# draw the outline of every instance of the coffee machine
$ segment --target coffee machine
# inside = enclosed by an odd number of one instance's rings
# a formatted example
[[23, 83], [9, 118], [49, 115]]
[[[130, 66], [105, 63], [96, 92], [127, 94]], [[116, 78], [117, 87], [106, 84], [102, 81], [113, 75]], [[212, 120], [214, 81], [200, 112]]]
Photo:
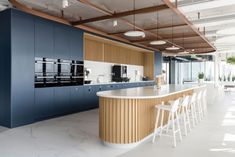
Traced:
[[127, 76], [127, 66], [121, 65], [113, 65], [112, 68], [112, 82], [128, 82], [129, 80], [129, 78]]

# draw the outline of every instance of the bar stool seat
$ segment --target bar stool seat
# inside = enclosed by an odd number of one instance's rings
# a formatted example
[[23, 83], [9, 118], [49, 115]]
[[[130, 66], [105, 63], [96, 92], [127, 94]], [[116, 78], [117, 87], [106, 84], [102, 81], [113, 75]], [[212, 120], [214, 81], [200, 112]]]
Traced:
[[[170, 102], [170, 105], [164, 105], [163, 101], [161, 105], [156, 105], [155, 107], [157, 110], [156, 120], [155, 124], [155, 128], [152, 142], [154, 143], [155, 142], [155, 138], [158, 130], [159, 128], [160, 130], [159, 136], [166, 135], [164, 136], [169, 136], [173, 137], [173, 144], [175, 148], [176, 146], [176, 134], [179, 133], [180, 141], [182, 140], [181, 129], [180, 131], [179, 118], [177, 112], [179, 107], [180, 99]], [[164, 114], [165, 111], [169, 112], [167, 125], [165, 126], [163, 126]], [[172, 135], [168, 134], [169, 125], [171, 124], [172, 126]], [[160, 127], [158, 127], [159, 120], [160, 120]], [[161, 114], [161, 119], [159, 119], [160, 116], [160, 112]], [[166, 130], [166, 133], [163, 133], [164, 130]], [[175, 127], [175, 123], [176, 121], [176, 125]]]

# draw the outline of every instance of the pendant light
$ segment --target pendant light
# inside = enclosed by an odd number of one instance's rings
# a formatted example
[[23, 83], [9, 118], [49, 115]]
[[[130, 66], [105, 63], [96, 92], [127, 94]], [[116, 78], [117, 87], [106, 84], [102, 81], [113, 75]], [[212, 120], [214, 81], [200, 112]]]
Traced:
[[[133, 24], [134, 22], [133, 26], [133, 30], [132, 31], [128, 31], [124, 33], [125, 36], [132, 37], [145, 37], [145, 33], [142, 31], [136, 30], [135, 23], [135, 13], [133, 16]], [[133, 10], [135, 10], [135, 0], [133, 2]]]
[[[156, 40], [155, 41], [151, 41], [150, 44], [151, 45], [162, 45], [166, 44], [166, 41], [162, 40]], [[157, 32], [157, 39], [158, 39], [158, 23], [159, 19], [158, 10], [157, 13], [157, 20], [156, 24]]]
[[179, 52], [179, 54], [186, 54], [190, 53], [186, 51], [185, 48], [185, 37], [184, 39], [185, 35], [184, 33], [186, 32], [183, 32], [183, 45], [184, 51]]
[[178, 50], [181, 48], [175, 46], [173, 43], [173, 13], [172, 16], [172, 34], [171, 32], [172, 40], [172, 46], [170, 47], [168, 47], [165, 49], [171, 51]]

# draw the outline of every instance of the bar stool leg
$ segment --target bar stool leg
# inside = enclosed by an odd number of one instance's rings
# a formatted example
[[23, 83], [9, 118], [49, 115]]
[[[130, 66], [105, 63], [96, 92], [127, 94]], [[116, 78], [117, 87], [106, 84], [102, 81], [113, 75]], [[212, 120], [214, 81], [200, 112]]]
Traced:
[[175, 131], [175, 127], [174, 114], [171, 114], [172, 123], [173, 133], [173, 142], [175, 148], [176, 146], [176, 140]]
[[167, 127], [166, 132], [168, 133], [169, 132], [169, 128], [171, 123], [171, 112], [169, 112], [168, 116]]
[[194, 101], [193, 106], [193, 112], [194, 116], [195, 124], [198, 124], [198, 119], [196, 111], [196, 103]]
[[190, 132], [191, 130], [191, 126], [189, 114], [188, 108], [186, 108], [186, 115], [189, 129]]
[[180, 141], [182, 141], [182, 136], [180, 127], [178, 114], [176, 111], [175, 115], [176, 113], [176, 117], [177, 129], [179, 131]]
[[185, 107], [183, 107], [182, 113], [183, 117], [183, 121], [184, 129], [185, 136], [187, 136], [187, 122], [186, 118]]
[[161, 117], [161, 124], [160, 137], [162, 134], [163, 128], [163, 124], [164, 114], [164, 110], [162, 110]]
[[[155, 125], [154, 134], [152, 142], [153, 144], [155, 142], [156, 132], [157, 132], [158, 124], [160, 113], [160, 109], [158, 109], [157, 114]], [[162, 129], [161, 127], [160, 129]]]

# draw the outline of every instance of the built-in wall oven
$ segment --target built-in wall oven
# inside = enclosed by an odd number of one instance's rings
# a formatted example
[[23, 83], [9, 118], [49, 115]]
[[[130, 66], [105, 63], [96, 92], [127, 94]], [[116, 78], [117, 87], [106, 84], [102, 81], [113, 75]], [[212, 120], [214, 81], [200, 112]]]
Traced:
[[79, 85], [83, 85], [84, 79], [84, 66], [83, 61], [69, 60], [58, 59], [42, 58], [35, 58], [35, 87], [43, 87], [62, 86]]

